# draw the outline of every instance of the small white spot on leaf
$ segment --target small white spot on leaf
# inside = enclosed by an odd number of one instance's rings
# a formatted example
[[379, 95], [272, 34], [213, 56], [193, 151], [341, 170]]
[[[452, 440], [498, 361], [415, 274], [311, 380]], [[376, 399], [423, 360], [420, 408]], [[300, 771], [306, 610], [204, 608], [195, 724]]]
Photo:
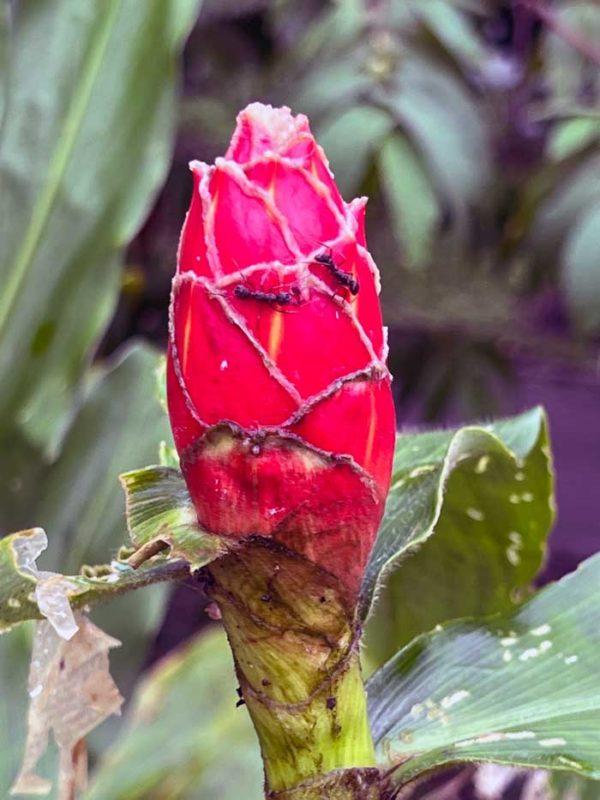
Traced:
[[435, 465], [423, 465], [416, 467], [410, 471], [408, 477], [412, 479], [431, 472], [435, 469]]
[[520, 661], [526, 661], [539, 655], [539, 650], [536, 648], [528, 648], [521, 653], [518, 657]]
[[464, 690], [458, 690], [449, 695], [445, 696], [440, 702], [441, 707], [444, 709], [450, 708], [459, 702], [469, 697], [470, 697], [470, 691], [462, 689]]
[[475, 474], [483, 474], [487, 470], [490, 460], [490, 455], [482, 455], [479, 459], [475, 467]]
[[531, 630], [531, 634], [535, 636], [543, 636], [548, 634], [551, 630], [551, 626], [547, 623], [539, 626]]
[[462, 748], [477, 745], [492, 743], [509, 740], [535, 739], [535, 733], [531, 731], [517, 731], [515, 732], [497, 732], [486, 734], [459, 742], [455, 743], [455, 748]]

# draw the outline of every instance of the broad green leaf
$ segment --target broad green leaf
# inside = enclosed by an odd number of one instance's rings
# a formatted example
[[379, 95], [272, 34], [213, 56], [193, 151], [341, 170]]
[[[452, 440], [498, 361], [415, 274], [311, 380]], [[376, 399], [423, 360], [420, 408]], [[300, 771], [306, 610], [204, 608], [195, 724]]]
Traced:
[[[368, 567], [363, 587], [362, 613], [366, 616], [375, 591], [379, 596], [365, 631], [367, 648], [365, 662], [368, 668], [377, 666], [416, 635], [450, 619], [510, 610], [527, 589], [542, 563], [545, 542], [553, 517], [553, 482], [544, 413], [538, 407], [519, 416], [484, 426], [469, 426], [460, 429], [419, 434], [400, 434], [397, 441], [392, 482], [384, 517]], [[381, 580], [385, 588], [375, 590]]]
[[210, 630], [166, 657], [147, 674], [137, 689], [125, 729], [101, 761], [84, 800], [140, 800], [152, 797], [163, 797], [172, 800], [239, 800], [260, 800], [262, 796], [262, 768], [257, 741], [246, 709], [236, 708], [237, 695], [231, 657], [224, 633], [220, 630]]
[[600, 779], [600, 681], [597, 674], [600, 649], [600, 554], [584, 562], [576, 572], [542, 591], [512, 615], [492, 617], [482, 625], [466, 621], [448, 625], [445, 629], [420, 636], [389, 661], [368, 683], [370, 718], [379, 758], [399, 765], [395, 775], [400, 782], [435, 766], [460, 761], [487, 761], [524, 766], [568, 770]]
[[589, 333], [596, 331], [600, 328], [600, 199], [596, 204], [583, 212], [568, 237], [564, 252], [564, 268], [563, 279], [569, 304], [576, 321], [583, 330]]
[[77, 0], [25, 0], [15, 5], [9, 68], [11, 80], [6, 120], [0, 145], [0, 368], [0, 418], [4, 428], [19, 422], [31, 439], [48, 447], [55, 445], [72, 399], [72, 392], [113, 309], [119, 286], [120, 253], [142, 222], [154, 194], [164, 178], [172, 147], [175, 60], [198, 9], [198, 0], [107, 0], [103, 3], [82, 3]]
[[379, 147], [382, 139], [390, 131], [394, 124], [393, 120], [389, 114], [379, 109], [366, 105], [356, 105], [340, 114], [336, 114], [329, 124], [320, 128], [318, 138], [328, 157], [342, 194], [348, 199], [356, 195], [370, 165], [370, 160]]
[[396, 235], [403, 254], [403, 260], [406, 266], [410, 268], [422, 266], [430, 256], [439, 213], [438, 204], [429, 177], [420, 157], [406, 137], [397, 131], [386, 140], [379, 152], [379, 175]]

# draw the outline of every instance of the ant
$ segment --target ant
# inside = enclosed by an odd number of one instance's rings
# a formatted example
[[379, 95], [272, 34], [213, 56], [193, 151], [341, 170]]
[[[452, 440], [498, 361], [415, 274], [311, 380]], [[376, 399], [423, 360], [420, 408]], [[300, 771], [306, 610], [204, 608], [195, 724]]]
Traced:
[[270, 292], [266, 292], [258, 290], [253, 290], [242, 284], [238, 284], [234, 290], [234, 294], [237, 298], [244, 299], [252, 299], [264, 302], [282, 305], [290, 305], [293, 301], [298, 299], [299, 291], [298, 287], [293, 287], [292, 291]]
[[359, 283], [357, 279], [349, 273], [342, 270], [337, 266], [330, 250], [318, 254], [314, 257], [314, 261], [326, 267], [333, 277], [341, 284], [349, 290], [351, 294], [356, 295], [359, 290]]

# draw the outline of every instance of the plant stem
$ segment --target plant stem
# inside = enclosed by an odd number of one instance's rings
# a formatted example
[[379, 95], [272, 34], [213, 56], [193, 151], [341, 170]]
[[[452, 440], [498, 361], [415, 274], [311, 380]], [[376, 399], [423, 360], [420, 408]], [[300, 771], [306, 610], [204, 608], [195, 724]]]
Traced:
[[358, 646], [360, 632], [355, 620], [355, 601], [336, 578], [295, 553], [268, 540], [253, 538], [237, 550], [213, 563], [208, 569], [210, 579], [209, 592], [218, 603], [234, 657], [241, 695], [249, 709], [260, 743], [264, 766], [267, 797], [282, 800], [310, 800], [327, 797], [337, 800], [374, 800], [381, 797], [379, 772], [375, 767], [374, 751], [366, 710], [366, 700], [360, 669]]

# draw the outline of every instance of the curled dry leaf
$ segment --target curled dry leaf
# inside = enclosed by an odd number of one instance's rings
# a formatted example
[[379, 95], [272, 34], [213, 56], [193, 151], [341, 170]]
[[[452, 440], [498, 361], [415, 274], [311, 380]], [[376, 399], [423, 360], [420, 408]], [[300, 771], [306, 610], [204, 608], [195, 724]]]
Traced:
[[48, 620], [37, 622], [28, 685], [31, 700], [28, 717], [28, 731], [25, 752], [21, 770], [11, 790], [11, 794], [47, 794], [52, 784], [36, 774], [35, 767], [46, 749], [51, 729], [60, 751], [59, 800], [67, 800], [84, 787], [86, 782], [85, 748], [82, 741], [86, 735], [109, 716], [120, 712], [123, 699], [109, 673], [108, 650], [121, 645], [119, 641], [106, 634], [81, 613], [75, 615], [76, 632], [68, 641], [61, 637]]
[[48, 620], [58, 635], [67, 640], [71, 639], [77, 631], [77, 625], [69, 602], [67, 591], [78, 588], [74, 583], [62, 575], [57, 573], [39, 570], [35, 561], [48, 545], [47, 535], [43, 529], [36, 528], [26, 532], [30, 535], [15, 538], [13, 546], [16, 565], [22, 573], [34, 579], [36, 583], [34, 594], [40, 611]]

